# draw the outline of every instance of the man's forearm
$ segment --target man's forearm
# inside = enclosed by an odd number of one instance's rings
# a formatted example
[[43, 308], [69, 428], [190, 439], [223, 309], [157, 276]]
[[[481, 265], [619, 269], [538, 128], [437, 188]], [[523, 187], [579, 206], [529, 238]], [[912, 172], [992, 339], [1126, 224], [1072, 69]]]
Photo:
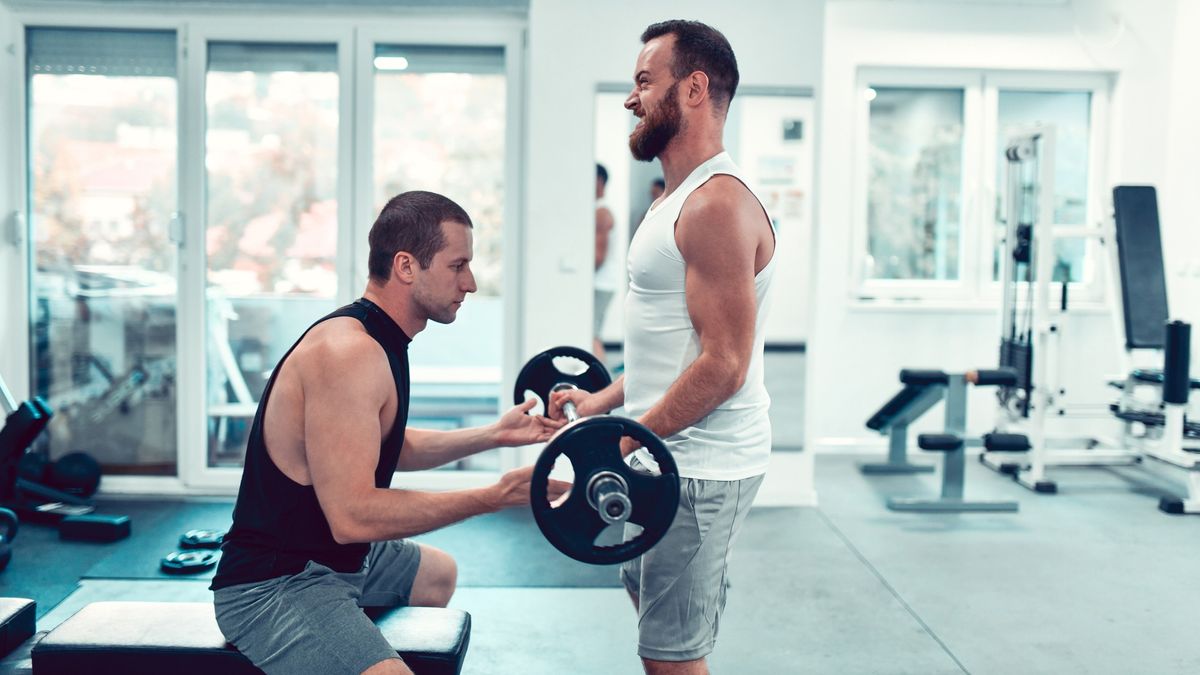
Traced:
[[593, 396], [596, 404], [594, 409], [600, 410], [594, 414], [606, 413], [623, 405], [624, 401], [624, 376], [623, 374], [607, 387], [597, 392]]
[[406, 429], [404, 447], [398, 460], [397, 469], [403, 471], [423, 470], [440, 466], [497, 446], [494, 426], [477, 427], [448, 431], [442, 431], [419, 429]]
[[497, 507], [488, 487], [444, 492], [425, 492], [391, 489], [376, 489], [340, 509], [340, 522], [329, 522], [335, 538], [341, 544], [381, 541], [410, 537], [432, 531], [476, 515], [496, 511]]
[[677, 378], [660, 401], [650, 408], [639, 421], [660, 437], [665, 439], [698, 422], [736, 393], [744, 380], [745, 370], [735, 360], [719, 358], [702, 353], [699, 357]]

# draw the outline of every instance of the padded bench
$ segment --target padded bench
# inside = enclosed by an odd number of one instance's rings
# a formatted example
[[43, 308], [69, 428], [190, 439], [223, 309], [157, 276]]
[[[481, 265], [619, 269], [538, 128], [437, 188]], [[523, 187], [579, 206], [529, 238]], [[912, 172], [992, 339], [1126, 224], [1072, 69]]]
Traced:
[[34, 635], [36, 619], [36, 603], [31, 599], [0, 597], [0, 659], [5, 656]]
[[[32, 650], [33, 671], [38, 675], [76, 675], [90, 673], [121, 673], [127, 675], [212, 675], [260, 675], [262, 671], [252, 665], [239, 651], [227, 644], [216, 623], [212, 603], [98, 602], [86, 606], [45, 636]], [[435, 608], [403, 607], [384, 611], [374, 620], [397, 653], [417, 675], [459, 675], [469, 642], [470, 614], [459, 610]]]

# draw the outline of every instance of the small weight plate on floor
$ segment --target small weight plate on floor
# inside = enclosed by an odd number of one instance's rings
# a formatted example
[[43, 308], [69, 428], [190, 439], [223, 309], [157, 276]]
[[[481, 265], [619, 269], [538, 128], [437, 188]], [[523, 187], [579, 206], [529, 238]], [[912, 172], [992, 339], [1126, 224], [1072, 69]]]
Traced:
[[163, 558], [160, 565], [162, 571], [169, 574], [193, 574], [205, 571], [215, 566], [219, 557], [218, 553], [208, 550], [196, 550], [192, 551], [175, 551]]
[[192, 529], [181, 535], [179, 544], [182, 549], [218, 549], [222, 544], [225, 532], [214, 530]]

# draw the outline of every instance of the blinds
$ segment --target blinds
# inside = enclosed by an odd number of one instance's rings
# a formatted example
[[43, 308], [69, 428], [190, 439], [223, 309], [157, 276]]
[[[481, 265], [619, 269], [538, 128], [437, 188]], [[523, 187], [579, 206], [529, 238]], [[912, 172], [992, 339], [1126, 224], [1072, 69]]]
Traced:
[[403, 57], [407, 62], [404, 68], [391, 68], [377, 67], [378, 70], [399, 70], [410, 73], [455, 73], [478, 74], [503, 74], [505, 69], [504, 49], [500, 47], [410, 45], [377, 45], [375, 54], [378, 65], [380, 57], [387, 58]]
[[151, 76], [176, 77], [176, 36], [174, 31], [120, 30], [29, 27], [26, 36], [28, 71], [30, 76], [38, 74], [86, 74], [124, 76]]
[[338, 68], [337, 57], [337, 46], [332, 44], [252, 43], [210, 42], [208, 48], [208, 71], [235, 72], [336, 72]]

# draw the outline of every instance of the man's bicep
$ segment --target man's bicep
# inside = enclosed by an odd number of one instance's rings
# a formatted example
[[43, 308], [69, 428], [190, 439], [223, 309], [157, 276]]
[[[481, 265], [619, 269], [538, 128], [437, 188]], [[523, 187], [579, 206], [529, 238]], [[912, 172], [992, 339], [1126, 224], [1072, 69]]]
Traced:
[[332, 364], [321, 367], [322, 373], [305, 383], [305, 422], [304, 437], [306, 458], [314, 488], [328, 519], [331, 505], [344, 506], [356, 492], [373, 486], [373, 476], [378, 460], [382, 434], [379, 415], [384, 401], [379, 398], [378, 374], [358, 363]]
[[718, 350], [737, 350], [751, 343], [754, 331], [756, 298], [752, 276], [748, 276], [726, 262], [710, 262], [703, 256], [698, 256], [687, 262], [685, 285], [687, 307], [693, 326], [700, 338], [702, 348], [707, 351]]
[[708, 202], [682, 214], [677, 231], [677, 241], [685, 262], [685, 290], [688, 309], [693, 324], [700, 336], [703, 346], [741, 347], [743, 342], [752, 341], [756, 311], [756, 297], [754, 283], [754, 241], [737, 220], [738, 214], [723, 204]]

